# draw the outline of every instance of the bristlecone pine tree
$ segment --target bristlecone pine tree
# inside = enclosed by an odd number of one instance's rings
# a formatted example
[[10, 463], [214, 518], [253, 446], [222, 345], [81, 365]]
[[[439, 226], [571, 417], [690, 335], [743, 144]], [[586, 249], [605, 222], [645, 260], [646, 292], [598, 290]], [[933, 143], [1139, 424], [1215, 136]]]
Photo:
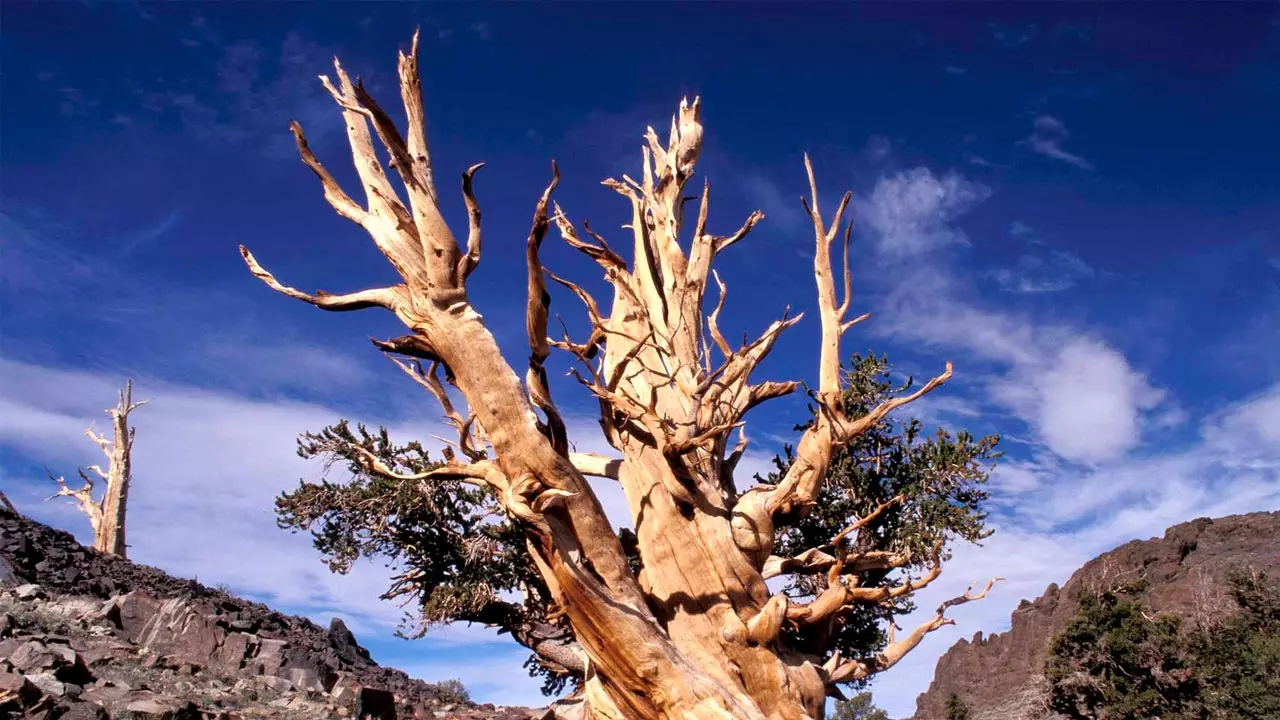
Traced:
[[[347, 458], [365, 474], [365, 485], [304, 487], [281, 511], [304, 524], [331, 502], [350, 502], [366, 491], [369, 502], [323, 531], [338, 566], [366, 550], [361, 541], [405, 548], [419, 541], [461, 551], [417, 560], [437, 576], [457, 581], [428, 599], [428, 616], [484, 621], [505, 628], [556, 669], [582, 675], [578, 703], [561, 707], [564, 716], [612, 719], [793, 719], [822, 717], [827, 693], [892, 666], [931, 632], [949, 623], [947, 608], [985, 595], [971, 592], [942, 604], [932, 618], [868, 656], [839, 653], [848, 617], [871, 607], [887, 612], [939, 577], [944, 556], [946, 509], [955, 486], [968, 487], [992, 442], [921, 442], [911, 460], [920, 472], [938, 477], [941, 493], [914, 489], [843, 507], [864, 513], [835, 525], [805, 524], [816, 504], [832, 498], [827, 479], [834, 457], [866, 434], [883, 430], [887, 413], [932, 391], [951, 377], [951, 367], [912, 393], [864, 406], [842, 388], [840, 336], [866, 316], [848, 319], [850, 276], [833, 272], [830, 253], [851, 195], [845, 194], [829, 224], [822, 216], [807, 156], [812, 197], [804, 202], [816, 233], [814, 269], [822, 334], [814, 416], [775, 477], [739, 492], [733, 472], [746, 446], [740, 429], [748, 409], [797, 390], [798, 382], [751, 382], [752, 372], [799, 316], [779, 319], [754, 341], [734, 349], [716, 325], [725, 289], [709, 316], [703, 313], [712, 260], [744, 238], [764, 216], [756, 211], [733, 235], [716, 236], [707, 229], [708, 186], [704, 183], [691, 234], [684, 221], [684, 193], [702, 144], [698, 99], [681, 105], [665, 148], [650, 128], [641, 180], [604, 181], [630, 203], [633, 250], [630, 264], [584, 223], [582, 235], [551, 197], [559, 171], [538, 200], [526, 245], [528, 365], [523, 384], [467, 297], [467, 280], [481, 262], [481, 215], [472, 182], [479, 164], [462, 173], [462, 193], [469, 219], [467, 245], [460, 248], [441, 214], [427, 142], [415, 36], [411, 52], [399, 56], [399, 80], [408, 126], [404, 135], [364, 88], [335, 63], [337, 82], [321, 79], [342, 110], [365, 205], [348, 196], [309, 148], [299, 124], [291, 124], [303, 162], [319, 177], [326, 199], [339, 214], [363, 226], [403, 279], [396, 285], [344, 294], [308, 293], [282, 284], [241, 246], [247, 267], [273, 290], [333, 312], [379, 307], [393, 312], [411, 332], [376, 344], [438, 399], [459, 436], [442, 463], [431, 463], [417, 443], [396, 449], [386, 436], [354, 435], [345, 423], [303, 439], [301, 451]], [[544, 365], [553, 346], [580, 360], [579, 380], [599, 402], [601, 427], [617, 459], [572, 452], [564, 421], [551, 396]], [[608, 309], [575, 283], [544, 272], [538, 252], [553, 222], [564, 240], [599, 264], [614, 292]], [[583, 301], [592, 325], [583, 342], [548, 338], [548, 276]], [[939, 532], [922, 543], [884, 549], [860, 530], [893, 510]], [[588, 474], [618, 482], [629, 503], [634, 532], [615, 533], [588, 481]], [[392, 185], [372, 139], [376, 135], [403, 184], [407, 203]], [[521, 559], [493, 565], [512, 570], [499, 578], [470, 567], [522, 551]], [[515, 586], [525, 591], [525, 606], [498, 601], [495, 590]], [[977, 508], [959, 499], [964, 525], [981, 533]], [[766, 579], [790, 575], [792, 591], [771, 593]], [[843, 491], [877, 478], [853, 472]], [[454, 407], [444, 382], [458, 389], [467, 407]], [[382, 512], [408, 506], [416, 523]], [[953, 463], [954, 480], [928, 465]], [[409, 587], [423, 578], [413, 570], [400, 580]]]
[[113, 437], [110, 441], [89, 427], [84, 434], [97, 444], [108, 459], [108, 468], [104, 471], [98, 464], [87, 467], [107, 485], [100, 499], [94, 499], [94, 480], [84, 469], [76, 470], [85, 485], [73, 491], [62, 477], [51, 477], [60, 487], [59, 492], [49, 498], [71, 497], [89, 520], [94, 536], [94, 548], [101, 552], [126, 557], [127, 549], [125, 533], [128, 495], [132, 476], [132, 450], [136, 429], [129, 427], [128, 418], [130, 413], [149, 401], [134, 403], [132, 399], [132, 383], [130, 379], [120, 394], [117, 406], [106, 411], [112, 417]]

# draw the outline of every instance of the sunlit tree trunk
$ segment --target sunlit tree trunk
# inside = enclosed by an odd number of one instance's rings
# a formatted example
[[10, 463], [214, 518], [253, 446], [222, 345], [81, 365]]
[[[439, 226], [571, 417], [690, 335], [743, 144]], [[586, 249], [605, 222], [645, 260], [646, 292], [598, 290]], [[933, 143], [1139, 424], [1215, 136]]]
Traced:
[[[292, 126], [303, 161], [319, 178], [328, 201], [341, 215], [363, 226], [402, 277], [400, 284], [345, 294], [309, 293], [281, 284], [242, 246], [241, 254], [252, 272], [278, 292], [333, 312], [379, 307], [396, 314], [410, 332], [374, 345], [392, 356], [419, 359], [444, 368], [468, 407], [456, 411], [435, 375], [416, 378], [439, 398], [460, 434], [445, 466], [410, 479], [468, 482], [493, 489], [509, 515], [523, 523], [530, 553], [572, 631], [585, 682], [573, 714], [612, 719], [698, 718], [797, 720], [822, 717], [825, 698], [835, 684], [868, 676], [894, 664], [929, 632], [946, 623], [945, 607], [982, 596], [969, 593], [941, 607], [935, 617], [872, 658], [823, 658], [822, 648], [788, 648], [783, 626], [827, 625], [863, 604], [879, 604], [927, 586], [940, 572], [939, 557], [925, 576], [893, 587], [860, 587], [856, 571], [871, 563], [882, 569], [907, 566], [911, 559], [880, 553], [874, 558], [857, 558], [839, 540], [791, 559], [772, 556], [776, 530], [805, 515], [817, 497], [833, 454], [893, 409], [933, 390], [949, 378], [951, 367], [917, 391], [854, 419], [844, 413], [840, 383], [840, 336], [865, 316], [849, 318], [847, 193], [827, 223], [819, 210], [816, 184], [806, 156], [811, 193], [805, 204], [813, 225], [821, 339], [817, 419], [798, 440], [797, 458], [781, 482], [738, 493], [733, 471], [745, 448], [744, 415], [759, 404], [795, 391], [798, 382], [752, 382], [753, 371], [800, 316], [783, 316], [753, 341], [734, 348], [716, 325], [726, 288], [710, 270], [715, 257], [745, 238], [764, 216], [756, 211], [732, 234], [716, 235], [706, 226], [710, 187], [704, 183], [696, 215], [686, 217], [684, 193], [703, 144], [699, 102], [681, 103], [665, 145], [648, 129], [641, 178], [605, 181], [628, 203], [629, 262], [585, 223], [580, 230], [551, 198], [559, 179], [558, 169], [538, 201], [526, 245], [528, 363], [521, 380], [468, 298], [466, 281], [482, 260], [481, 214], [472, 181], [480, 164], [463, 173], [461, 192], [469, 217], [466, 245], [460, 246], [441, 215], [425, 128], [415, 37], [412, 51], [400, 55], [399, 78], [408, 124], [403, 135], [372, 97], [337, 64], [335, 80], [321, 78], [343, 113], [365, 203], [350, 198], [309, 148], [299, 125]], [[578, 362], [577, 380], [599, 401], [601, 426], [617, 458], [573, 454], [543, 366], [552, 347], [570, 353]], [[608, 309], [577, 284], [544, 271], [539, 249], [553, 224], [564, 241], [597, 262], [613, 290]], [[587, 473], [618, 481], [630, 505], [640, 571], [636, 572], [586, 479]], [[548, 338], [549, 278], [582, 300], [591, 323], [581, 339]], [[830, 581], [823, 593], [805, 602], [770, 593], [765, 579], [784, 573], [823, 573]], [[843, 225], [846, 256], [842, 274], [834, 272], [830, 251]], [[402, 183], [402, 198], [377, 155], [375, 134]], [[718, 286], [718, 301], [709, 316], [704, 305], [710, 280]]]

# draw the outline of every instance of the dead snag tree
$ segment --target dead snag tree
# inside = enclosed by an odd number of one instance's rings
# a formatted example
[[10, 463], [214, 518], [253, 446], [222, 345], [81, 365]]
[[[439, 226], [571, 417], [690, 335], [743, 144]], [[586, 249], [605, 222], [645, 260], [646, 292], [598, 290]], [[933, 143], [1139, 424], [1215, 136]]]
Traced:
[[[426, 134], [415, 37], [411, 51], [399, 58], [399, 81], [408, 124], [404, 135], [372, 97], [335, 62], [336, 80], [321, 79], [341, 109], [365, 199], [362, 205], [346, 193], [309, 147], [298, 123], [291, 124], [303, 162], [319, 177], [327, 200], [339, 214], [363, 226], [403, 279], [395, 285], [343, 294], [307, 293], [281, 283], [242, 246], [241, 255], [254, 275], [280, 293], [333, 312], [382, 307], [398, 316], [410, 333], [374, 344], [397, 360], [439, 399], [458, 432], [456, 447], [439, 466], [409, 474], [356, 446], [350, 449], [372, 473], [411, 484], [464, 483], [487, 491], [516, 525], [548, 596], [549, 617], [571, 628], [571, 654], [584, 674], [581, 711], [588, 718], [628, 719], [794, 719], [822, 717], [825, 697], [836, 684], [884, 670], [944, 623], [948, 606], [982, 597], [971, 593], [943, 604], [935, 616], [873, 657], [847, 658], [790, 642], [796, 631], [829, 629], [855, 607], [891, 603], [931, 584], [941, 571], [941, 555], [933, 551], [924, 574], [887, 586], [864, 587], [859, 580], [870, 566], [893, 569], [913, 564], [912, 553], [862, 556], [846, 542], [856, 527], [790, 558], [774, 555], [780, 531], [801, 520], [820, 497], [832, 456], [898, 408], [937, 388], [950, 377], [951, 367], [909, 395], [893, 397], [860, 414], [845, 406], [841, 383], [840, 337], [866, 315], [848, 319], [850, 274], [833, 272], [831, 252], [851, 196], [846, 193], [828, 222], [820, 212], [813, 172], [806, 157], [812, 195], [803, 202], [813, 223], [821, 341], [815, 414], [782, 477], [739, 493], [732, 475], [746, 445], [732, 437], [750, 408], [797, 390], [798, 382], [751, 381], [752, 372], [800, 316], [780, 318], [750, 343], [733, 348], [717, 326], [725, 286], [711, 272], [712, 260], [747, 236], [764, 215], [755, 212], [731, 235], [714, 235], [707, 226], [709, 187], [705, 182], [690, 233], [683, 196], [702, 145], [699, 102], [682, 102], [665, 147], [651, 128], [646, 135], [641, 179], [605, 180], [631, 207], [632, 259], [630, 263], [584, 222], [581, 232], [550, 198], [559, 181], [558, 170], [538, 201], [526, 243], [528, 364], [522, 382], [469, 300], [466, 283], [482, 259], [481, 214], [473, 183], [478, 164], [463, 172], [461, 189], [469, 220], [466, 244], [460, 247], [441, 214]], [[580, 360], [579, 381], [599, 402], [603, 432], [620, 457], [609, 459], [573, 453], [543, 366], [553, 346]], [[599, 264], [614, 292], [607, 308], [577, 284], [544, 271], [538, 252], [553, 223], [564, 240]], [[548, 338], [549, 278], [582, 300], [592, 325], [582, 341]], [[584, 476], [596, 475], [618, 481], [629, 503], [635, 530], [625, 549]], [[780, 574], [822, 575], [821, 591], [806, 599], [771, 593], [765, 579]], [[453, 406], [435, 370], [440, 369], [467, 402], [465, 409]], [[721, 289], [714, 310], [703, 314], [710, 279]], [[393, 186], [386, 166], [398, 173], [407, 202]], [[391, 159], [384, 165], [374, 144], [374, 135]]]
[[87, 469], [107, 483], [100, 499], [94, 499], [94, 479], [83, 469], [76, 470], [85, 485], [73, 491], [62, 477], [51, 477], [60, 487], [59, 492], [49, 498], [72, 497], [79, 508], [88, 518], [94, 534], [94, 548], [101, 552], [126, 557], [127, 549], [125, 532], [128, 494], [132, 476], [131, 455], [136, 429], [129, 427], [128, 418], [130, 413], [149, 401], [132, 402], [132, 383], [130, 379], [120, 394], [117, 406], [106, 411], [112, 417], [113, 439], [109, 441], [90, 427], [85, 430], [86, 436], [96, 443], [109, 460], [105, 471], [98, 465], [90, 465]]

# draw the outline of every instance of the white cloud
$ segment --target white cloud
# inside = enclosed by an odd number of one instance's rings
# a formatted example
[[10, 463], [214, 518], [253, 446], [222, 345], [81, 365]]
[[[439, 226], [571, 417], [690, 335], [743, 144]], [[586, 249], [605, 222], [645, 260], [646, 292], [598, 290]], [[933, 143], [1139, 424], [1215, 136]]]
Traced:
[[[1009, 310], [984, 302], [976, 285], [944, 254], [904, 258], [892, 241], [906, 234], [910, 247], [938, 247], [955, 243], [958, 211], [941, 203], [889, 203], [890, 212], [871, 213], [871, 218], [894, 217], [893, 223], [868, 222], [879, 243], [877, 274], [886, 292], [874, 330], [928, 349], [964, 353], [969, 359], [961, 367], [977, 365], [978, 398], [1008, 409], [1033, 432], [1029, 443], [1019, 443], [993, 474], [991, 482], [994, 536], [981, 547], [961, 547], [940, 581], [919, 597], [920, 613], [902, 624], [918, 623], [940, 602], [993, 575], [1006, 577], [986, 601], [962, 606], [953, 613], [959, 625], [942, 630], [874, 685], [882, 706], [897, 717], [912, 714], [916, 694], [926, 688], [937, 658], [958, 638], [1005, 629], [1018, 599], [1038, 597], [1049, 582], [1062, 582], [1084, 561], [1130, 539], [1159, 535], [1168, 526], [1198, 517], [1280, 507], [1280, 384], [1199, 421], [1199, 438], [1188, 445], [1144, 447], [1145, 434], [1187, 421], [1187, 414], [1117, 349], [1089, 329], [1038, 316], [1030, 310]], [[907, 178], [917, 178], [925, 191], [933, 188], [932, 175], [919, 169], [887, 180], [896, 192], [871, 195], [873, 201], [912, 193], [895, 189]], [[1048, 118], [1037, 125], [1040, 132], [1064, 134], [1061, 125]], [[1025, 238], [1034, 232], [1021, 221], [1010, 226], [1012, 235]]]
[[[1204, 430], [1206, 440], [1225, 449], [1231, 449], [1240, 446], [1247, 448], [1261, 447], [1275, 463], [1280, 463], [1280, 383], [1245, 403], [1228, 409], [1215, 418]], [[1244, 453], [1233, 453], [1238, 460], [1248, 459], [1248, 455]]]
[[914, 256], [951, 244], [967, 244], [964, 233], [949, 225], [950, 221], [966, 212], [989, 195], [990, 191], [983, 185], [969, 181], [954, 172], [938, 178], [927, 168], [919, 167], [879, 179], [869, 199], [858, 203], [859, 214], [876, 232], [879, 252], [899, 256]]
[[1199, 517], [1216, 517], [1245, 512], [1280, 509], [1280, 439], [1275, 428], [1280, 426], [1280, 384], [1200, 421], [1200, 439], [1187, 447], [1144, 457], [1128, 458], [1084, 474], [1071, 466], [1042, 460], [1004, 464], [992, 477], [993, 491], [1017, 509], [1001, 514], [993, 524], [997, 532], [980, 546], [960, 546], [939, 580], [918, 597], [919, 612], [901, 622], [907, 629], [927, 618], [940, 601], [963, 592], [967, 584], [980, 585], [993, 576], [1003, 576], [986, 600], [961, 606], [949, 613], [958, 623], [930, 635], [918, 649], [873, 683], [880, 705], [895, 718], [913, 714], [916, 696], [928, 686], [937, 658], [956, 641], [980, 631], [990, 633], [1008, 630], [1010, 614], [1021, 600], [1039, 597], [1049, 583], [1063, 584], [1082, 563], [1129, 540], [1161, 536], [1167, 527]]
[[1114, 459], [1141, 440], [1140, 414], [1155, 407], [1165, 394], [1152, 388], [1144, 376], [1132, 370], [1123, 355], [1098, 340], [1084, 336], [1069, 337], [1058, 349], [1044, 354], [1034, 366], [1022, 365], [1009, 377], [994, 384], [995, 398], [1013, 409], [1035, 427], [1041, 440], [1066, 460], [1095, 462]]
[[1094, 164], [1082, 157], [1064, 150], [1062, 146], [1070, 135], [1065, 124], [1056, 117], [1045, 115], [1040, 115], [1034, 120], [1033, 131], [1032, 135], [1018, 143], [1028, 146], [1035, 152], [1050, 158], [1073, 165], [1082, 169], [1089, 170], [1094, 168]]
[[[954, 221], [990, 194], [988, 190], [953, 173], [942, 183], [926, 167], [880, 179], [861, 209], [878, 247], [878, 281], [887, 285], [882, 310], [872, 328], [895, 338], [970, 354], [974, 359], [996, 364], [1002, 371], [986, 380], [988, 399], [1013, 411], [1035, 431], [1039, 440], [1064, 459], [1093, 463], [1115, 458], [1141, 442], [1143, 414], [1164, 410], [1164, 394], [1152, 387], [1144, 374], [1133, 369], [1124, 355], [1087, 331], [1020, 313], [991, 308], [982, 303], [973, 282], [953, 268], [947, 255], [909, 256], [927, 249], [968, 241]], [[1031, 228], [1019, 222], [1010, 231], [1025, 235]]]
[[[305, 612], [338, 612], [359, 625], [393, 625], [400, 616], [395, 607], [378, 600], [388, 575], [374, 564], [361, 564], [347, 577], [332, 575], [318, 559], [306, 536], [288, 534], [275, 526], [272, 510], [275, 495], [318, 473], [317, 465], [296, 457], [294, 440], [299, 432], [322, 427], [342, 417], [339, 411], [315, 405], [282, 401], [263, 402], [141, 379], [135, 383], [135, 397], [153, 400], [131, 416], [139, 436], [134, 451], [135, 482], [130, 495], [131, 558], [186, 576], [196, 576], [208, 584], [225, 583], [236, 590]], [[84, 540], [88, 535], [82, 519], [62, 503], [42, 503], [51, 483], [38, 468], [47, 466], [57, 474], [73, 474], [75, 467], [101, 462], [97, 448], [81, 434], [93, 420], [103, 429], [105, 407], [114, 401], [117, 388], [113, 379], [89, 373], [48, 369], [10, 361], [0, 361], [0, 374], [6, 378], [0, 390], [0, 443], [6, 448], [5, 473], [20, 479], [11, 497], [32, 516], [75, 531]]]

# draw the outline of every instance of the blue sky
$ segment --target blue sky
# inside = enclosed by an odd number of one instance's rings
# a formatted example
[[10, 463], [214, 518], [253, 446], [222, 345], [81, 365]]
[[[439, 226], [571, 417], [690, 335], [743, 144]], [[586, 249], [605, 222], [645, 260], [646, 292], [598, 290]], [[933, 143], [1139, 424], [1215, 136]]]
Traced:
[[[134, 558], [321, 618], [342, 613], [378, 658], [429, 679], [459, 676], [485, 701], [536, 702], [536, 687], [519, 668], [524, 652], [478, 628], [447, 628], [412, 644], [390, 636], [400, 610], [376, 599], [387, 572], [373, 563], [344, 578], [330, 576], [303, 539], [274, 529], [270, 498], [319, 470], [294, 456], [292, 437], [346, 416], [426, 440], [438, 425], [438, 411], [365, 341], [399, 332], [391, 318], [371, 312], [329, 316], [271, 293], [246, 272], [235, 249], [241, 242], [286, 283], [338, 291], [386, 283], [393, 272], [360, 229], [333, 214], [295, 153], [286, 125], [296, 118], [339, 180], [352, 178], [339, 114], [317, 80], [336, 56], [393, 107], [395, 54], [421, 26], [423, 80], [438, 178], [486, 161], [476, 183], [486, 222], [486, 255], [470, 294], [515, 362], [523, 358], [523, 236], [554, 157], [564, 176], [556, 197], [571, 217], [616, 236], [629, 210], [599, 179], [637, 171], [644, 126], [665, 130], [682, 95], [702, 95], [707, 139], [700, 170], [712, 180], [712, 224], [730, 232], [755, 207], [768, 218], [717, 266], [730, 291], [722, 326], [756, 334], [786, 307], [812, 307], [811, 238], [797, 200], [806, 187], [800, 153], [810, 151], [828, 207], [846, 188], [855, 191], [855, 304], [874, 317], [846, 339], [846, 349], [888, 352], [903, 372], [921, 376], [953, 359], [957, 378], [914, 410], [929, 422], [1004, 434], [1009, 457], [993, 478], [994, 537], [982, 548], [965, 548], [935, 590], [939, 597], [996, 573], [1008, 580], [875, 685], [877, 701], [896, 715], [909, 714], [938, 654], [959, 637], [1005, 629], [1009, 610], [1099, 551], [1192, 517], [1280, 507], [1280, 80], [1280, 16], [1277, 4], [1077, 5], [506, 4], [4, 3], [0, 209], [0, 485], [30, 514], [85, 536], [84, 522], [65, 506], [40, 500], [51, 492], [44, 466], [61, 475], [97, 459], [83, 433], [128, 375], [153, 403], [139, 411], [131, 539]], [[818, 327], [807, 320], [791, 330], [762, 372], [772, 378], [813, 378]], [[753, 468], [763, 468], [805, 410], [787, 399], [752, 415]], [[565, 382], [557, 389], [580, 449], [600, 449], [589, 399]], [[596, 282], [595, 268], [551, 241], [544, 259], [557, 273]], [[455, 184], [440, 180], [447, 219], [466, 223]], [[575, 322], [575, 300], [557, 295], [552, 306]], [[608, 507], [624, 519], [621, 497], [601, 487]]]

